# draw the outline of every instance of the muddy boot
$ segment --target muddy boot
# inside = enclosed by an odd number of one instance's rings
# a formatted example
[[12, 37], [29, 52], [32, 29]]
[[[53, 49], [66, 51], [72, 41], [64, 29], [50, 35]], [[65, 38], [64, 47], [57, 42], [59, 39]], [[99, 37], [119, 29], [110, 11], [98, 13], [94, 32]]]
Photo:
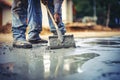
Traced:
[[48, 43], [48, 41], [43, 39], [38, 39], [40, 40], [27, 40], [32, 44], [43, 43]]
[[18, 48], [23, 48], [27, 49], [28, 48], [32, 48], [32, 44], [26, 41], [14, 41], [13, 43], [13, 47]]

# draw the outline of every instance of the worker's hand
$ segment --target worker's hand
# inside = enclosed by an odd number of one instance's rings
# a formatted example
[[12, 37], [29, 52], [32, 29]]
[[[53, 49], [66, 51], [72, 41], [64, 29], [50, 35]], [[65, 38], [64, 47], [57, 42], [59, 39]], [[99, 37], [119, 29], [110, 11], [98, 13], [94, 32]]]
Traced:
[[44, 5], [48, 4], [48, 0], [41, 0]]
[[60, 22], [60, 15], [57, 13], [54, 14], [54, 19], [57, 24]]

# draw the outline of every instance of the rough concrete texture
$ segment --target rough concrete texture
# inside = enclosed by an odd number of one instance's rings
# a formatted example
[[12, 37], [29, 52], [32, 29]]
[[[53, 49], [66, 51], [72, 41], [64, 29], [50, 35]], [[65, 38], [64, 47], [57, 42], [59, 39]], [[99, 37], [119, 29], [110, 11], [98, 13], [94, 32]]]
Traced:
[[120, 37], [118, 36], [112, 36], [114, 37], [95, 38], [75, 38], [76, 48], [67, 48], [47, 50], [47, 44], [35, 44], [32, 49], [23, 49], [13, 48], [11, 44], [7, 44], [3, 43], [0, 44], [0, 80], [119, 80], [120, 78], [120, 53]]
[[53, 49], [65, 48], [76, 47], [74, 37], [73, 35], [64, 35], [63, 38], [63, 42], [60, 42], [58, 38], [58, 36], [49, 36], [48, 47], [48, 48]]

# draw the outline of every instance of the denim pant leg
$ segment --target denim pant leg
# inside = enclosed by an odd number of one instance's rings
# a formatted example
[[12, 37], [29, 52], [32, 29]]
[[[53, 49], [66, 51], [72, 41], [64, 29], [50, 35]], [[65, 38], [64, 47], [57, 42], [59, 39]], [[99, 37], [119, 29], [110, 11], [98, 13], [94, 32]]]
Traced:
[[[50, 11], [52, 14], [53, 16], [54, 14], [54, 7], [53, 0], [48, 0], [48, 7]], [[50, 27], [50, 31], [53, 32], [57, 30], [55, 28], [49, 15], [48, 14], [48, 18]]]
[[[64, 24], [62, 21], [62, 12], [61, 14], [62, 11], [61, 10], [59, 11], [60, 15], [60, 23], [58, 25], [59, 28], [62, 33], [65, 33], [66, 31]], [[52, 14], [53, 16], [54, 14], [54, 2], [53, 1], [55, 0], [48, 0], [48, 7], [50, 11]], [[52, 32], [56, 31], [56, 30], [49, 15], [48, 14], [48, 18], [50, 27], [50, 31]]]
[[12, 8], [11, 12], [12, 10], [12, 25], [13, 39], [16, 40], [26, 40], [26, 38], [25, 34], [27, 25], [26, 21], [27, 17], [27, 4], [28, 4], [27, 0], [13, 0]]
[[41, 32], [42, 28], [42, 14], [40, 0], [28, 0], [28, 24], [30, 28], [28, 35], [28, 40], [39, 40], [40, 39], [39, 34]]

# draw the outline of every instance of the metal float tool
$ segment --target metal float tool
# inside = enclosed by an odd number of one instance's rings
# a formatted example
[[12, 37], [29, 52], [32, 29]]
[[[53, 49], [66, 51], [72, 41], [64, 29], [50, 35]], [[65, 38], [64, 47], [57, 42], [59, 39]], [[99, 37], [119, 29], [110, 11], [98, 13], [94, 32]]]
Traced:
[[57, 35], [49, 36], [48, 41], [48, 48], [51, 49], [56, 49], [63, 48], [76, 47], [75, 45], [74, 36], [72, 35], [62, 35], [61, 31], [59, 30], [58, 26], [55, 21], [47, 5], [46, 6], [46, 7], [48, 14], [50, 17], [54, 26], [56, 29]]

